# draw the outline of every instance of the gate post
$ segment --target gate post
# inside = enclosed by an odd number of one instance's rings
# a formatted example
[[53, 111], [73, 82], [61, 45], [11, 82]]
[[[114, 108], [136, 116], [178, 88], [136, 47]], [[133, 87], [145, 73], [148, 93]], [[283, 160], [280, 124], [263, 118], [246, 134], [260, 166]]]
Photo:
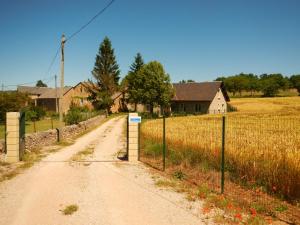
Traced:
[[8, 112], [6, 115], [6, 130], [7, 134], [6, 139], [6, 154], [5, 161], [10, 162], [19, 162], [19, 121], [20, 113], [18, 112]]
[[138, 161], [138, 149], [139, 131], [138, 126], [139, 124], [135, 122], [130, 122], [130, 117], [136, 117], [139, 115], [136, 113], [129, 113], [128, 122], [128, 161], [130, 161], [134, 162]]

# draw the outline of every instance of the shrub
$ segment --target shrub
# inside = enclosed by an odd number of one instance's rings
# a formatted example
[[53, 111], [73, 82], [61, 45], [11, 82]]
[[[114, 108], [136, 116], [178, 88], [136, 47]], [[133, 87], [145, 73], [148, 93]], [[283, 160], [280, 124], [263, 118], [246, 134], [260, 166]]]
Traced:
[[73, 108], [69, 110], [64, 119], [66, 124], [68, 125], [77, 124], [83, 120], [83, 117], [81, 112], [77, 108]]

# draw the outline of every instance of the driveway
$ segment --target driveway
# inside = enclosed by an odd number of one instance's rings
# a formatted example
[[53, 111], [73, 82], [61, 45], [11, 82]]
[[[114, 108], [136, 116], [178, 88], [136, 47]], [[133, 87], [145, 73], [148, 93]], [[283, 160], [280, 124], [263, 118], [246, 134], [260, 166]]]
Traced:
[[[190, 203], [181, 194], [165, 190], [161, 190], [156, 187], [149, 171], [143, 164], [120, 161], [117, 157], [117, 153], [125, 148], [124, 131], [125, 117], [121, 117], [110, 120], [91, 132], [78, 139], [74, 144], [48, 156], [23, 173], [10, 180], [0, 183], [0, 225], [60, 225], [64, 224], [77, 225], [148, 225], [152, 224], [163, 225], [204, 224], [203, 220], [196, 215], [200, 208], [191, 209]], [[70, 161], [77, 153], [86, 149], [94, 149], [93, 154], [75, 162]], [[71, 215], [64, 215], [61, 210], [69, 205], [78, 205], [78, 210]]]

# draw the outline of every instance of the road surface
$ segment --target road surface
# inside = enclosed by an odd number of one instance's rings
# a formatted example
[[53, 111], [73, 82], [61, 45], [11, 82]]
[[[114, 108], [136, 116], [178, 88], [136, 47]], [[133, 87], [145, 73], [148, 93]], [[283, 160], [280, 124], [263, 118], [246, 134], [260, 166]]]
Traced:
[[[0, 225], [7, 225], [94, 225], [98, 224], [105, 225], [164, 225], [206, 224], [191, 210], [187, 209], [185, 199], [180, 194], [170, 191], [159, 190], [155, 185], [147, 168], [140, 163], [134, 164], [118, 160], [117, 152], [124, 148], [125, 140], [122, 136], [125, 119], [120, 117], [110, 120], [91, 132], [78, 139], [74, 144], [48, 156], [31, 168], [11, 180], [0, 183]], [[83, 162], [70, 162], [71, 158], [78, 152], [89, 148], [94, 148], [94, 153]], [[61, 210], [72, 204], [78, 205], [78, 211], [70, 215], [64, 215]]]

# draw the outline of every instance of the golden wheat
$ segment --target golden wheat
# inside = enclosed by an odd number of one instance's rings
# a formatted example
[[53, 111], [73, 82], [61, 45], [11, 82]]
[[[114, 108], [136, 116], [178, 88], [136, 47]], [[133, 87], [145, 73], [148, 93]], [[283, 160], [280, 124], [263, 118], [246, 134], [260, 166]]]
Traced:
[[[282, 110], [262, 112], [254, 111], [252, 113], [246, 112], [231, 113], [226, 116], [225, 148], [226, 166], [229, 171], [240, 180], [263, 185], [270, 191], [282, 194], [287, 198], [300, 199], [300, 115], [298, 110], [292, 110], [298, 107], [287, 103], [282, 104], [282, 98], [276, 101], [276, 98], [271, 101], [284, 105]], [[178, 151], [188, 149], [196, 150], [203, 157], [216, 167], [219, 165], [222, 133], [222, 123], [221, 116], [216, 116], [205, 115], [201, 116], [175, 117], [166, 119], [166, 139], [168, 147], [176, 149]], [[147, 121], [142, 124], [142, 136], [153, 141], [161, 142], [162, 138], [162, 119]], [[300, 98], [294, 97], [298, 102]], [[247, 108], [251, 107], [247, 104]]]

